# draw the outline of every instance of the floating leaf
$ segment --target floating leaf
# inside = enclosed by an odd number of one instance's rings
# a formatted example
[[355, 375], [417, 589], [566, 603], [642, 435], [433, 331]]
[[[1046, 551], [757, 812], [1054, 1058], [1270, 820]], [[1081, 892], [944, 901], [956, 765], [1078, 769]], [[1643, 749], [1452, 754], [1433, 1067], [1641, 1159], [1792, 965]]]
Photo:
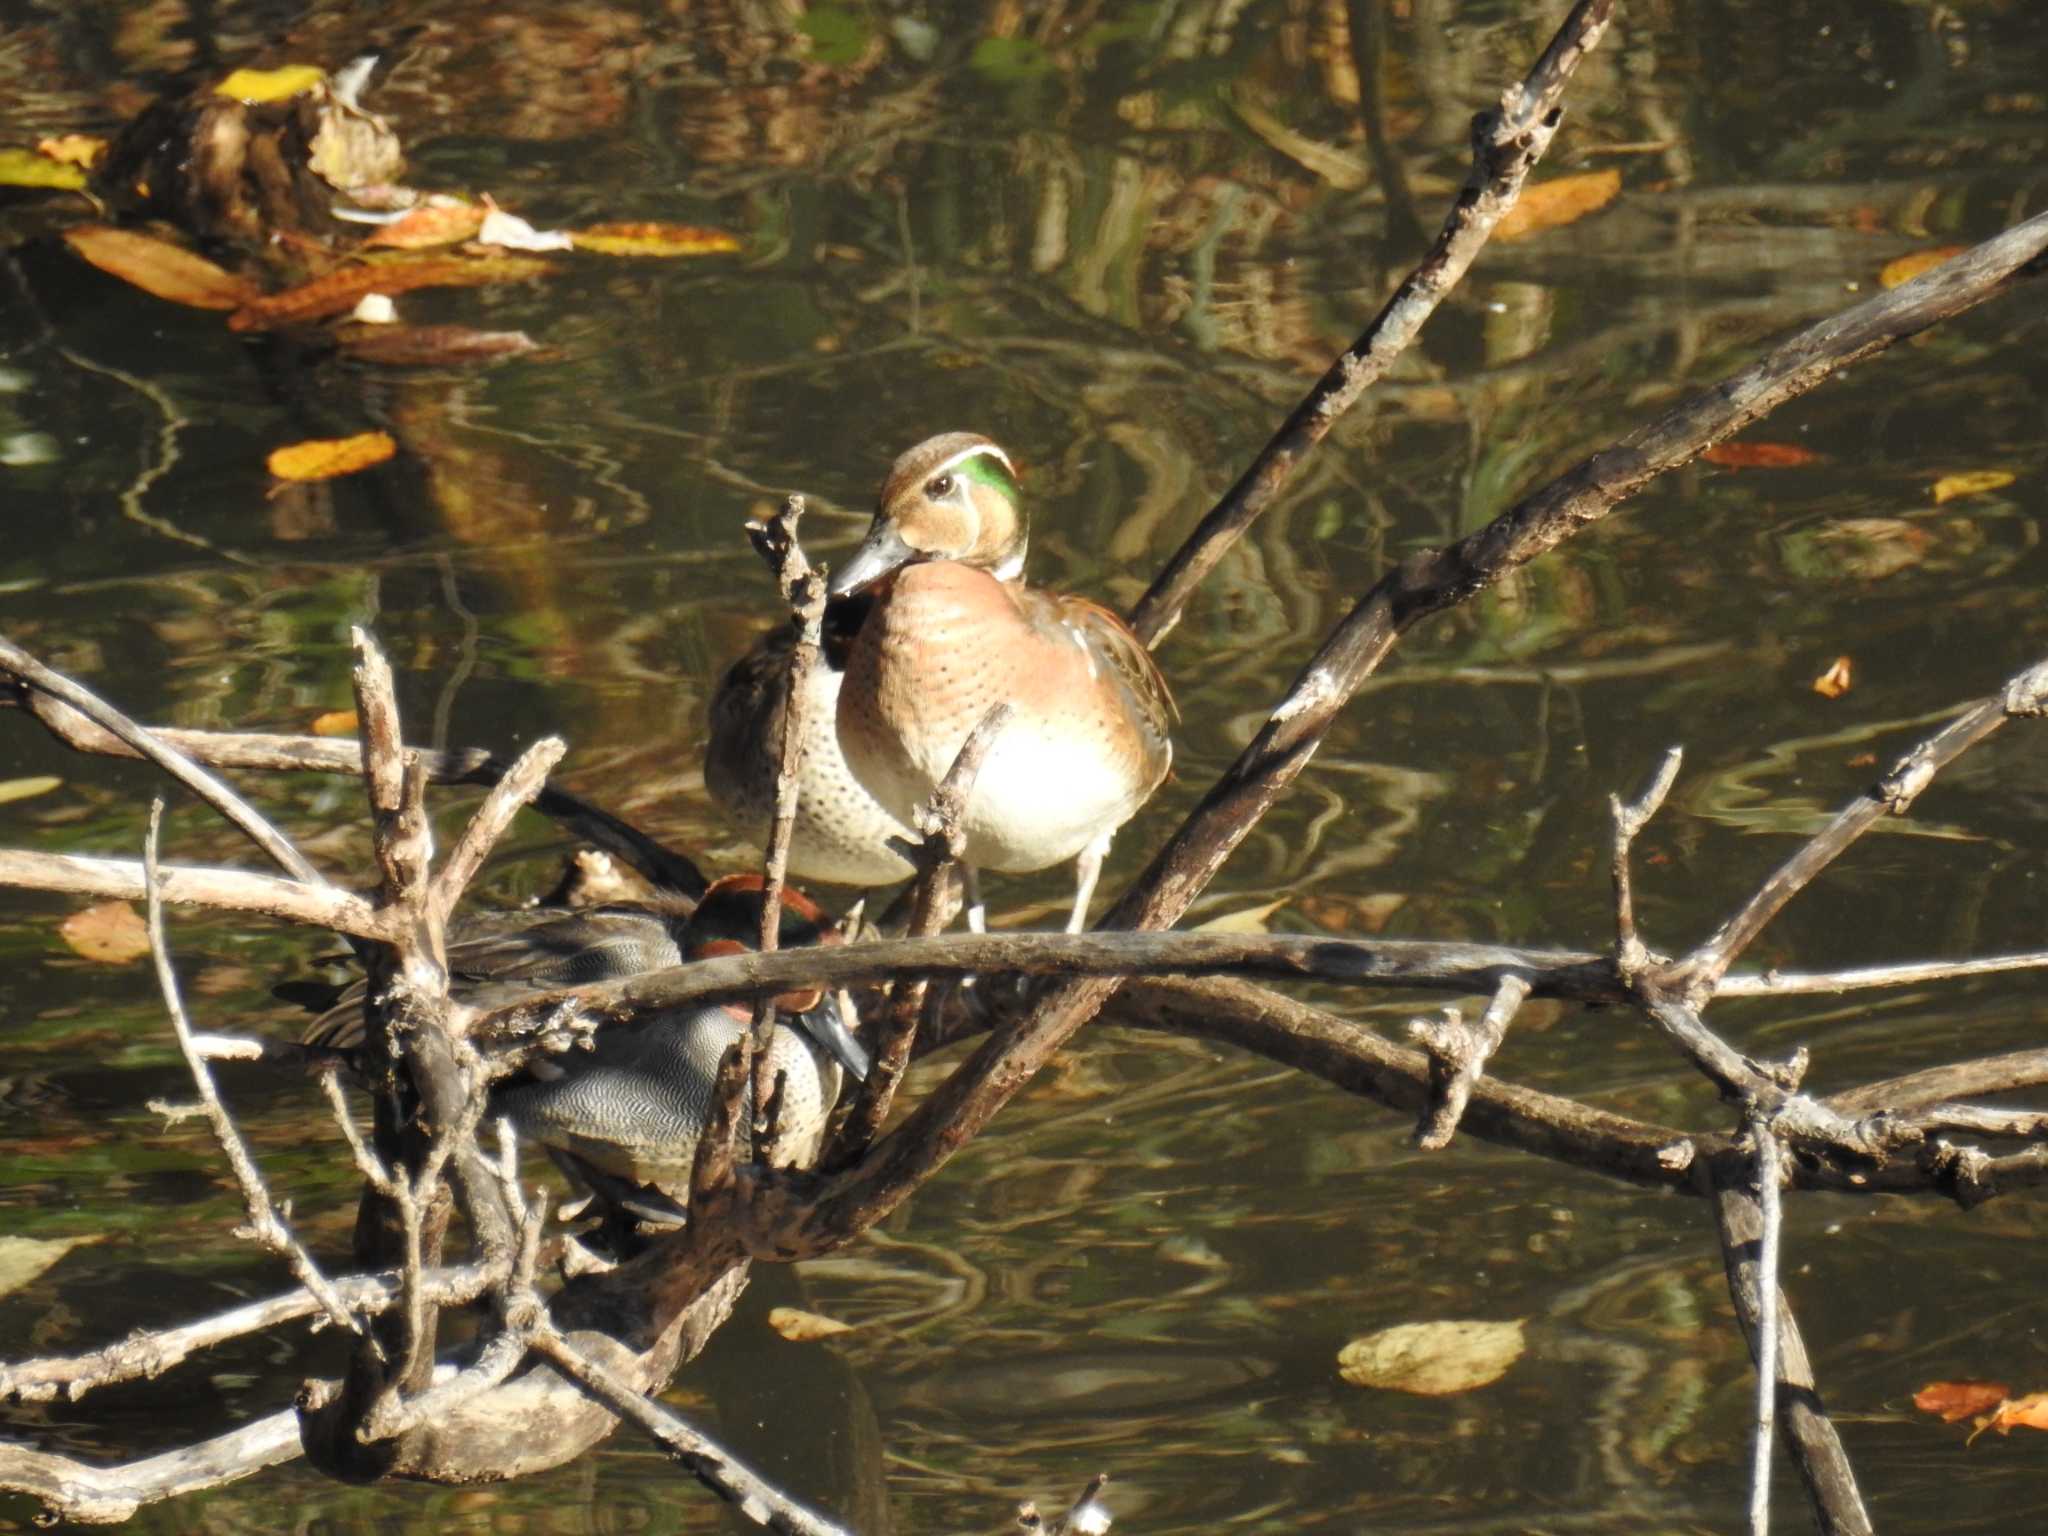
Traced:
[[784, 1339], [794, 1342], [808, 1342], [851, 1331], [851, 1325], [823, 1315], [787, 1306], [779, 1306], [771, 1309], [768, 1318], [769, 1325]]
[[1931, 1383], [1917, 1391], [1913, 1398], [1914, 1406], [1921, 1411], [1938, 1415], [1946, 1422], [1954, 1422], [1994, 1409], [2009, 1397], [2009, 1387], [1999, 1383], [1972, 1380]]
[[1516, 204], [1501, 218], [1493, 233], [1496, 239], [1514, 240], [1569, 224], [1605, 206], [1617, 196], [1622, 183], [1619, 170], [1608, 170], [1561, 177], [1524, 187]]
[[60, 935], [72, 950], [87, 959], [112, 964], [128, 963], [149, 952], [147, 929], [142, 918], [128, 902], [114, 899], [71, 914], [59, 927]]
[[35, 151], [18, 148], [0, 148], [0, 185], [61, 190], [81, 190], [87, 185], [88, 178], [82, 167], [55, 159]]
[[533, 279], [553, 273], [554, 267], [539, 258], [509, 255], [490, 257], [404, 257], [345, 266], [296, 287], [245, 302], [228, 321], [230, 329], [240, 331], [261, 330], [308, 322], [348, 311], [368, 292], [394, 294], [429, 286], [476, 286]]
[[1852, 688], [1852, 659], [1846, 655], [1837, 657], [1830, 667], [1812, 683], [1812, 690], [1830, 700], [1839, 699]]
[[680, 257], [737, 251], [742, 248], [739, 239], [728, 232], [712, 228], [657, 222], [627, 222], [601, 224], [569, 232], [576, 249], [621, 256]]
[[0, 1235], [0, 1296], [8, 1295], [32, 1283], [74, 1248], [99, 1242], [98, 1234], [55, 1239], [40, 1239], [12, 1234]]
[[1268, 920], [1274, 912], [1285, 906], [1290, 898], [1283, 897], [1268, 903], [1217, 917], [1196, 925], [1189, 931], [1216, 934], [1262, 936], [1269, 932]]
[[1338, 1354], [1340, 1374], [1353, 1385], [1403, 1391], [1421, 1395], [1450, 1395], [1489, 1385], [1505, 1374], [1525, 1351], [1526, 1341], [1522, 1321], [1453, 1320], [1400, 1325], [1352, 1340]]
[[282, 480], [301, 482], [328, 479], [356, 472], [390, 459], [396, 452], [396, 442], [384, 431], [371, 431], [339, 439], [305, 441], [275, 450], [267, 456], [266, 465], [271, 474]]
[[64, 239], [91, 264], [157, 297], [191, 307], [230, 311], [255, 299], [258, 292], [250, 283], [185, 248], [141, 233], [96, 225], [83, 225], [65, 231]]
[[1894, 259], [1881, 269], [1878, 280], [1881, 287], [1887, 290], [1895, 288], [1931, 270], [1964, 251], [1967, 247], [1956, 245], [1948, 245], [1920, 250]]
[[570, 234], [564, 231], [540, 231], [527, 220], [492, 205], [479, 227], [475, 238], [480, 244], [518, 251], [543, 252], [572, 249], [574, 243]]
[[392, 223], [381, 227], [362, 243], [364, 248], [419, 249], [458, 243], [474, 236], [483, 223], [488, 210], [481, 205], [444, 197], [435, 197]]
[[2016, 476], [2011, 472], [2000, 470], [1983, 470], [1946, 475], [1937, 480], [1933, 487], [1934, 502], [1939, 505], [1960, 497], [1996, 490], [2014, 483]]
[[103, 156], [108, 147], [108, 141], [91, 135], [73, 133], [46, 137], [38, 141], [36, 148], [38, 154], [63, 163], [89, 169]]
[[1704, 451], [1701, 456], [1705, 461], [1727, 468], [1793, 468], [1820, 462], [1823, 456], [1813, 451], [1793, 444], [1759, 441], [1721, 442]]
[[2029, 1427], [2037, 1429], [2048, 1429], [2048, 1393], [2034, 1393], [2015, 1398], [2010, 1398], [1998, 1405], [1985, 1426], [1996, 1430], [2003, 1436], [2016, 1427]]
[[327, 77], [324, 69], [309, 65], [288, 65], [270, 70], [237, 69], [214, 87], [214, 94], [239, 100], [251, 105], [288, 99], [323, 84]]
[[59, 788], [63, 782], [61, 778], [51, 775], [39, 775], [0, 781], [0, 805], [36, 797]]
[[319, 737], [342, 738], [354, 737], [359, 734], [359, 716], [353, 709], [324, 712], [311, 721], [309, 729], [312, 734]]
[[336, 336], [341, 346], [353, 358], [390, 366], [428, 366], [492, 361], [535, 350], [537, 345], [524, 331], [487, 331], [454, 324], [437, 325], [346, 328]]

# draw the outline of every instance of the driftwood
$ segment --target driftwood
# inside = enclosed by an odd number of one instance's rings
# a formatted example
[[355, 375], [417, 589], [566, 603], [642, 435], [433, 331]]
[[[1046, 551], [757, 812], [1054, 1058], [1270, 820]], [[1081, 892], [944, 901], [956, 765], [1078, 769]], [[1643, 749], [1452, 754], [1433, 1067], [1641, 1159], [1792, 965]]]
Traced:
[[[561, 744], [544, 741], [511, 765], [475, 754], [426, 754], [405, 746], [386, 665], [368, 635], [356, 636], [360, 758], [339, 742], [149, 730], [2, 640], [0, 673], [13, 702], [78, 749], [149, 757], [232, 820], [285, 875], [159, 866], [153, 826], [140, 863], [0, 851], [0, 884], [146, 898], [166, 1005], [260, 1241], [287, 1260], [299, 1285], [273, 1301], [68, 1360], [32, 1361], [0, 1370], [0, 1392], [67, 1397], [151, 1372], [225, 1340], [321, 1313], [353, 1335], [343, 1378], [305, 1383], [295, 1407], [190, 1451], [111, 1469], [0, 1445], [0, 1480], [70, 1519], [121, 1520], [146, 1503], [247, 1475], [301, 1450], [332, 1476], [465, 1482], [520, 1475], [571, 1460], [629, 1417], [721, 1495], [778, 1531], [834, 1530], [651, 1400], [729, 1311], [751, 1261], [824, 1254], [854, 1241], [934, 1175], [1109, 1001], [1123, 1021], [1230, 1042], [1416, 1117], [1421, 1141], [1439, 1147], [1460, 1133], [1713, 1202], [1733, 1290], [1761, 1377], [1755, 1515], [1760, 1528], [1775, 1419], [1805, 1479], [1821, 1530], [1871, 1529], [1774, 1273], [1776, 1209], [1789, 1190], [1921, 1193], [1972, 1205], [2048, 1177], [2048, 1115], [1973, 1106], [1965, 1098], [2048, 1084], [2048, 1051], [1957, 1063], [1821, 1099], [1800, 1092], [1805, 1063], [1752, 1061], [1716, 1035], [1706, 1016], [1718, 999], [1896, 986], [2048, 963], [2040, 953], [1797, 976], [1734, 969], [1777, 912], [1881, 817], [1903, 811], [1945, 765], [2009, 721], [2048, 712], [2048, 662], [2023, 672], [1911, 753], [1807, 843], [1701, 946], [1667, 957], [1637, 928], [1629, 850], [1680, 771], [1674, 755], [1636, 802], [1614, 806], [1615, 943], [1605, 951], [1165, 933], [1311, 758], [1338, 714], [1407, 632], [1596, 522], [1633, 492], [1842, 368], [2015, 286], [2048, 247], [2044, 215], [1803, 333], [1539, 489], [1470, 538], [1409, 558], [1370, 589], [1327, 637], [1258, 732], [1092, 935], [936, 936], [948, 824], [938, 806], [910, 938], [868, 945], [729, 957], [479, 1013], [449, 993], [446, 922], [515, 809], [530, 802], [688, 898], [703, 889], [695, 868], [607, 815], [543, 787]], [[768, 998], [796, 981], [833, 986], [894, 982], [879, 1068], [817, 1174], [742, 1160], [738, 1123], [752, 1069], [746, 1048], [729, 1054], [689, 1186], [689, 1223], [545, 1294], [546, 1209], [520, 1186], [508, 1149], [479, 1136], [488, 1082], [533, 1049], [563, 1004], [592, 1016], [713, 999]], [[296, 1240], [208, 1084], [206, 1041], [182, 1018], [162, 909], [185, 902], [333, 929], [355, 942], [371, 975], [362, 1072], [375, 1105], [370, 1135], [358, 1135], [330, 1071], [337, 1138], [364, 1177], [352, 1274], [325, 1276]], [[1253, 521], [1335, 418], [1387, 367], [1468, 267], [1551, 140], [1565, 84], [1606, 26], [1613, 0], [1581, 0], [1527, 78], [1475, 124], [1473, 176], [1414, 274], [1173, 560], [1132, 616], [1148, 642], [1165, 635], [1201, 576]], [[1643, 1123], [1489, 1076], [1488, 1060], [1530, 995], [1610, 1004], [1654, 1025], [1731, 1106], [1725, 1125], [1678, 1128]], [[370, 801], [379, 888], [368, 898], [340, 889], [206, 770], [223, 766], [359, 773]], [[1304, 979], [1490, 998], [1476, 1026], [1448, 1018], [1418, 1027], [1419, 1052], [1258, 984]], [[882, 1130], [912, 1044], [940, 1027], [931, 979], [973, 974], [991, 1029], [971, 1054], [893, 1129]], [[489, 784], [484, 802], [438, 868], [429, 854], [424, 805], [429, 782]], [[813, 583], [787, 527], [771, 553], [814, 652]], [[440, 1310], [476, 1299], [490, 1314], [477, 1344], [456, 1354], [441, 1345]], [[794, 719], [783, 742], [777, 829], [792, 815]], [[1092, 1521], [1098, 1481], [1067, 1516], [1072, 1529]]]

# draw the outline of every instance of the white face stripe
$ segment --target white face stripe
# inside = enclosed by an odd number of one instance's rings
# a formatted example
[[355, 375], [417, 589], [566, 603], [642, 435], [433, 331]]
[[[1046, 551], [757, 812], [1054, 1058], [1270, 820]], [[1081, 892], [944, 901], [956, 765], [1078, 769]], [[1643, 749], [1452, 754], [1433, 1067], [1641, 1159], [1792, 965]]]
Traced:
[[1019, 478], [1012, 462], [1001, 447], [991, 442], [969, 445], [933, 468], [928, 477], [948, 472], [969, 459], [981, 456], [988, 456], [1000, 461], [1013, 482]]

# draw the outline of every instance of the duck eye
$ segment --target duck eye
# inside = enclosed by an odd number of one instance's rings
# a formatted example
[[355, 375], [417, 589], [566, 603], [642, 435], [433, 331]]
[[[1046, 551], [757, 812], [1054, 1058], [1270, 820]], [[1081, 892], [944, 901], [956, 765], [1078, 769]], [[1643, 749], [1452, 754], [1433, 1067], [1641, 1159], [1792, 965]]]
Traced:
[[925, 488], [927, 496], [934, 499], [941, 499], [951, 494], [955, 484], [954, 477], [950, 474], [941, 474], [929, 481]]

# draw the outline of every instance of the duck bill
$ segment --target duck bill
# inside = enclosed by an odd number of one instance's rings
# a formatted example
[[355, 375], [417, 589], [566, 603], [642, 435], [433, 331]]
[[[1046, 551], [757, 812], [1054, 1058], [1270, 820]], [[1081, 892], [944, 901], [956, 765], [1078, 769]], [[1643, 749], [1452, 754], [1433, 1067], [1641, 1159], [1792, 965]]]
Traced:
[[856, 1081], [865, 1081], [872, 1066], [870, 1054], [853, 1033], [848, 1021], [849, 1000], [842, 1004], [843, 993], [829, 991], [817, 1006], [799, 1015], [797, 1021], [809, 1036], [843, 1066]]
[[918, 552], [903, 540], [893, 523], [878, 516], [861, 543], [843, 565], [833, 573], [828, 585], [829, 596], [842, 597], [855, 593], [919, 557]]

